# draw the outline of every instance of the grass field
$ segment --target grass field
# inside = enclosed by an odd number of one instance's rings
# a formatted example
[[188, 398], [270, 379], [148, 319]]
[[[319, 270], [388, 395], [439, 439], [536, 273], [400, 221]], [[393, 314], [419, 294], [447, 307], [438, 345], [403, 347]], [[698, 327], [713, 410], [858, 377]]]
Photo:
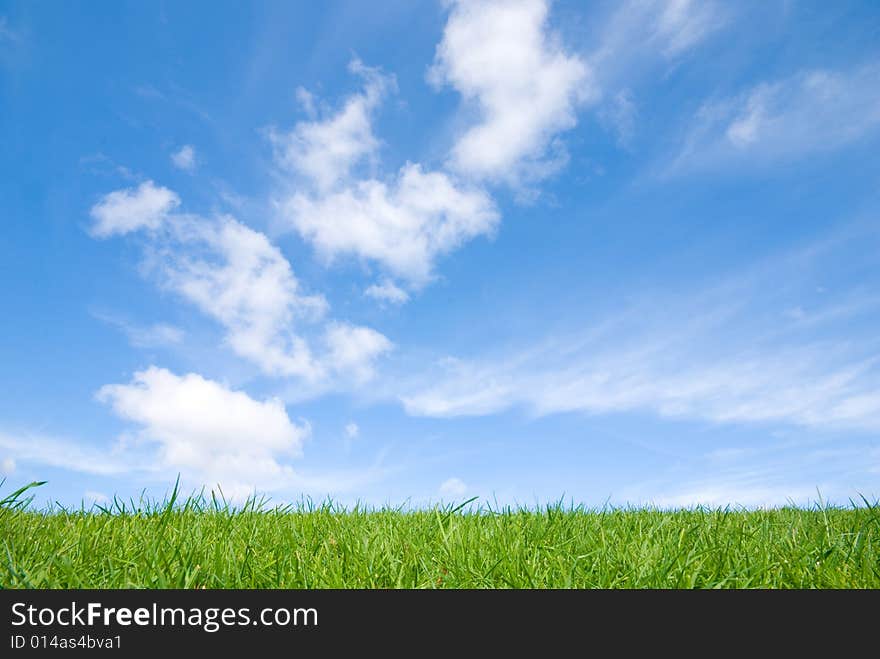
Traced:
[[25, 490], [6, 497], [0, 505], [0, 534], [4, 565], [0, 582], [3, 587], [268, 588], [390, 587], [395, 588], [597, 588], [880, 588], [880, 508], [867, 504], [844, 509], [818, 506], [809, 510], [790, 508], [763, 511], [610, 509], [599, 511], [557, 505], [538, 510], [437, 508], [429, 510], [343, 510], [328, 504], [269, 508], [254, 501], [235, 508], [202, 495], [180, 501], [175, 494], [162, 504], [113, 503], [110, 507], [73, 511], [58, 509], [35, 512]]

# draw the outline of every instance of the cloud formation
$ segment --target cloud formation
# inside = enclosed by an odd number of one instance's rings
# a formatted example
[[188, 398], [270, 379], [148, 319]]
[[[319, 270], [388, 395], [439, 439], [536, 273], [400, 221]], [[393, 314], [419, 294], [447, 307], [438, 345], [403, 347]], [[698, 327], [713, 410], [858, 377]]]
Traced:
[[437, 172], [424, 172], [420, 165], [407, 163], [393, 180], [387, 182], [374, 179], [355, 182], [349, 188], [320, 197], [297, 193], [283, 204], [285, 215], [303, 238], [313, 245], [321, 257], [328, 261], [345, 254], [380, 263], [389, 272], [418, 288], [431, 280], [436, 259], [475, 237], [492, 233], [500, 218], [490, 197], [481, 189], [456, 183], [448, 174]]
[[[316, 354], [298, 328], [323, 320], [329, 307], [323, 296], [304, 293], [289, 263], [279, 249], [263, 234], [226, 215], [210, 219], [188, 214], [170, 214], [170, 204], [163, 204], [163, 213], [151, 213], [151, 223], [131, 220], [129, 210], [141, 219], [143, 204], [127, 190], [107, 194], [91, 211], [97, 226], [104, 227], [108, 216], [104, 211], [111, 206], [114, 223], [127, 228], [126, 232], [139, 228], [149, 228], [151, 240], [145, 264], [164, 287], [174, 292], [220, 323], [226, 330], [225, 342], [233, 352], [257, 365], [268, 376], [298, 376], [314, 383], [335, 376], [351, 375], [360, 383], [372, 373], [372, 362], [392, 347], [389, 340], [372, 329], [348, 327], [348, 338], [357, 339], [344, 351], [337, 344], [341, 332], [331, 320], [325, 330], [327, 346], [323, 354]], [[178, 200], [177, 195], [165, 188], [157, 188], [150, 182], [147, 196]]]
[[[597, 319], [581, 331], [515, 350], [506, 350], [495, 358], [445, 359], [413, 383], [401, 399], [409, 414], [437, 417], [488, 415], [519, 406], [538, 416], [568, 412], [595, 414], [647, 412], [666, 418], [693, 419], [717, 423], [784, 424], [820, 429], [877, 432], [880, 428], [880, 360], [873, 337], [854, 335], [854, 319], [872, 318], [880, 308], [880, 300], [861, 291], [840, 291], [833, 297], [821, 297], [812, 278], [830, 264], [850, 259], [855, 237], [813, 246], [768, 264], [757, 265], [708, 290], [660, 294], [658, 300], [623, 309], [616, 315]], [[793, 290], [801, 291], [800, 300], [810, 294], [813, 309], [796, 315], [786, 313], [785, 297]], [[834, 330], [846, 328], [844, 338]], [[785, 290], [773, 283], [786, 281]]]
[[291, 468], [278, 460], [301, 456], [303, 442], [310, 432], [309, 425], [292, 423], [280, 399], [259, 400], [193, 373], [179, 376], [167, 370], [153, 366], [135, 374], [130, 384], [104, 385], [97, 394], [98, 400], [109, 405], [118, 416], [139, 426], [138, 437], [140, 441], [158, 443], [161, 466], [170, 471], [181, 470], [198, 475], [201, 481], [212, 485], [220, 483], [224, 490], [236, 498], [258, 487], [271, 488], [273, 484], [288, 477]]
[[170, 213], [180, 205], [180, 199], [177, 194], [148, 180], [136, 187], [118, 190], [105, 195], [99, 202], [92, 207], [90, 213], [94, 221], [91, 227], [91, 234], [97, 238], [107, 238], [126, 234], [140, 230], [157, 230]]
[[534, 179], [553, 171], [562, 160], [559, 148], [548, 154], [556, 135], [575, 126], [577, 105], [596, 97], [589, 67], [582, 59], [565, 51], [558, 37], [547, 28], [548, 3], [543, 0], [482, 0], [478, 2], [454, 2], [428, 78], [437, 87], [452, 86], [477, 113], [477, 121], [466, 128], [453, 147], [449, 162], [454, 170], [476, 179], [511, 181]]
[[[364, 160], [374, 157], [380, 145], [372, 130], [372, 116], [386, 95], [396, 89], [395, 79], [354, 59], [349, 65], [349, 71], [363, 79], [363, 88], [361, 92], [349, 96], [338, 111], [321, 120], [301, 121], [288, 133], [277, 130], [270, 131], [270, 139], [275, 150], [276, 163], [299, 175], [320, 191], [328, 191], [343, 185], [348, 181], [353, 169]], [[308, 114], [315, 114], [314, 100], [311, 94], [301, 89], [298, 94]]]
[[197, 160], [194, 147], [190, 145], [184, 145], [177, 151], [172, 154], [171, 157], [172, 164], [178, 169], [188, 172], [194, 171], [197, 165]]
[[849, 70], [808, 70], [774, 82], [763, 82], [734, 97], [711, 101], [702, 106], [687, 134], [682, 148], [670, 168], [670, 172], [689, 171], [728, 164], [757, 164], [802, 157], [812, 153], [837, 149], [875, 132], [880, 124], [880, 66], [869, 64]]
[[253, 362], [269, 375], [315, 378], [323, 375], [304, 339], [292, 333], [295, 321], [321, 318], [329, 306], [322, 296], [303, 294], [290, 266], [278, 248], [270, 243], [266, 236], [229, 217], [221, 217], [214, 221], [186, 217], [180, 219], [172, 231], [173, 244], [160, 252], [155, 264], [163, 285], [173, 290], [226, 328], [226, 342], [235, 353]]
[[404, 290], [399, 287], [391, 280], [386, 279], [379, 283], [374, 283], [365, 289], [364, 295], [378, 301], [397, 305], [405, 303], [409, 300], [409, 294]]

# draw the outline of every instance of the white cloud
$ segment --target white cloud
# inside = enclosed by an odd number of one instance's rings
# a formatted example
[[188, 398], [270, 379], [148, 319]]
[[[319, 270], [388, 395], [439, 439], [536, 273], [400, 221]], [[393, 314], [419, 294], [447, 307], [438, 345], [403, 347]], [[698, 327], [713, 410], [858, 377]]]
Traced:
[[[355, 60], [349, 68], [364, 79], [363, 90], [350, 96], [337, 111], [311, 121], [300, 122], [288, 133], [273, 131], [270, 136], [274, 146], [276, 163], [293, 177], [275, 202], [285, 225], [297, 231], [328, 264], [342, 255], [376, 262], [393, 275], [416, 287], [425, 285], [431, 278], [435, 259], [476, 236], [491, 233], [499, 219], [492, 198], [480, 189], [460, 182], [444, 172], [427, 172], [418, 164], [406, 163], [394, 177], [376, 177], [374, 172], [356, 171], [358, 164], [368, 160], [376, 170], [379, 143], [372, 130], [372, 116], [381, 101], [395, 86], [392, 78]], [[304, 105], [313, 109], [315, 100], [309, 95]]]
[[354, 326], [343, 323], [330, 323], [326, 329], [325, 338], [327, 349], [325, 359], [328, 365], [336, 371], [348, 373], [359, 383], [367, 382], [373, 375], [373, 365], [377, 357], [392, 350], [392, 343], [383, 335], [369, 328]]
[[401, 398], [409, 414], [444, 417], [494, 414], [520, 404], [539, 416], [573, 411], [594, 414], [645, 411], [669, 418], [700, 419], [720, 423], [781, 423], [821, 428], [880, 431], [880, 376], [871, 358], [834, 362], [827, 346], [819, 344], [797, 348], [761, 351], [731, 350], [725, 354], [696, 356], [685, 342], [649, 335], [614, 346], [587, 345], [574, 348], [568, 345], [519, 353], [498, 361], [460, 362], [426, 378], [432, 382]]
[[593, 32], [596, 36], [585, 59], [593, 75], [594, 84], [600, 91], [593, 98], [600, 123], [615, 133], [620, 147], [627, 148], [636, 130], [637, 113], [631, 89], [647, 80], [665, 75], [711, 36], [728, 24], [736, 8], [711, 0], [625, 0], [611, 4], [612, 12], [598, 21], [599, 27]]
[[727, 17], [719, 3], [703, 0], [668, 0], [661, 2], [647, 3], [654, 11], [655, 21], [652, 37], [659, 43], [664, 56], [676, 56], [702, 42], [708, 35], [722, 27], [727, 21]]
[[190, 172], [194, 171], [197, 165], [197, 160], [194, 147], [190, 145], [185, 145], [172, 154], [171, 157], [172, 164], [177, 168], [184, 171]]
[[[290, 133], [284, 133], [274, 130], [269, 134], [275, 149], [276, 162], [309, 180], [318, 190], [327, 191], [348, 180], [351, 171], [360, 161], [375, 154], [380, 144], [372, 132], [371, 116], [387, 93], [395, 88], [394, 78], [383, 74], [377, 69], [364, 66], [359, 60], [353, 60], [349, 66], [350, 71], [362, 77], [364, 81], [363, 92], [350, 96], [338, 112], [324, 119], [298, 123]], [[314, 99], [307, 91], [300, 90], [298, 97], [308, 113], [314, 114]]]
[[731, 506], [735, 507], [740, 506], [748, 508], [772, 508], [790, 505], [807, 506], [817, 500], [817, 491], [815, 487], [800, 485], [781, 485], [769, 486], [753, 483], [723, 483], [701, 482], [691, 486], [692, 489], [680, 488], [676, 491], [640, 502], [666, 509], [688, 508], [699, 506], [714, 508]]
[[350, 422], [345, 425], [344, 429], [347, 439], [354, 439], [358, 437], [360, 433], [359, 427], [355, 422]]
[[880, 127], [880, 67], [872, 64], [848, 71], [811, 70], [774, 82], [762, 83], [737, 96], [708, 103], [701, 108], [670, 171], [701, 169], [726, 163], [742, 163], [751, 167], [758, 163], [803, 156], [812, 153], [836, 149], [859, 140]]
[[440, 486], [439, 490], [441, 495], [452, 497], [462, 497], [467, 491], [467, 486], [460, 478], [453, 477], [444, 481]]
[[11, 457], [4, 457], [2, 461], [0, 461], [0, 475], [5, 476], [9, 476], [14, 473], [16, 468], [16, 464], [15, 460]]
[[[153, 227], [142, 222], [132, 223], [120, 208], [113, 216], [118, 223], [135, 228], [150, 228], [152, 241], [147, 251], [146, 268], [158, 277], [163, 286], [173, 291], [219, 322], [226, 330], [225, 342], [233, 352], [257, 365], [265, 374], [276, 376], [297, 376], [315, 382], [336, 376], [353, 375], [356, 382], [362, 382], [372, 374], [372, 360], [391, 348], [391, 342], [373, 329], [328, 324], [321, 340], [327, 345], [324, 354], [315, 354], [301, 330], [303, 326], [321, 320], [329, 307], [323, 296], [303, 293], [300, 284], [283, 254], [265, 235], [228, 216], [209, 219], [194, 215], [165, 213]], [[127, 330], [137, 341], [177, 338], [173, 328], [155, 328], [147, 334]], [[125, 191], [107, 194], [99, 206], [119, 198]]]
[[321, 318], [328, 306], [323, 297], [303, 294], [289, 264], [278, 248], [270, 243], [266, 236], [228, 216], [212, 221], [196, 218], [178, 218], [174, 235], [177, 246], [161, 251], [157, 265], [164, 284], [194, 304], [203, 312], [219, 321], [227, 329], [226, 342], [235, 353], [255, 363], [267, 374], [316, 378], [323, 375], [305, 340], [291, 331], [295, 321]]
[[409, 294], [405, 291], [396, 285], [393, 281], [386, 279], [380, 283], [376, 283], [371, 285], [365, 289], [364, 295], [378, 301], [397, 305], [405, 303], [409, 300]]
[[176, 344], [180, 343], [184, 337], [184, 332], [179, 328], [163, 323], [159, 323], [144, 327], [138, 327], [130, 326], [127, 331], [129, 339], [133, 346], [138, 347], [152, 347]]
[[453, 148], [450, 162], [456, 170], [472, 177], [511, 181], [535, 178], [552, 170], [559, 153], [548, 157], [548, 150], [557, 134], [575, 126], [577, 105], [595, 96], [590, 70], [583, 60], [565, 52], [558, 39], [547, 27], [548, 3], [543, 0], [483, 0], [476, 2], [454, 2], [428, 78], [436, 86], [451, 85], [476, 111], [480, 119], [462, 134]]
[[104, 196], [90, 211], [94, 223], [91, 228], [91, 234], [98, 238], [105, 238], [116, 235], [122, 235], [142, 229], [157, 230], [166, 218], [180, 203], [179, 197], [169, 189], [156, 186], [153, 182], [148, 180], [135, 189], [129, 188], [112, 192]]
[[774, 355], [731, 354], [710, 364], [686, 361], [684, 346], [678, 346], [679, 368], [670, 368], [671, 353], [663, 354], [659, 343], [644, 353], [631, 347], [618, 353], [594, 355], [544, 352], [511, 370], [500, 364], [465, 365], [439, 383], [403, 400], [409, 413], [438, 417], [493, 414], [515, 405], [524, 405], [538, 415], [572, 412], [601, 413], [648, 411], [664, 417], [694, 418], [723, 423], [781, 422], [811, 427], [842, 428], [866, 431], [880, 431], [880, 395], [876, 394], [877, 376], [868, 362], [856, 362], [840, 367], [830, 367], [822, 358], [822, 346]]
[[401, 170], [397, 179], [389, 183], [371, 179], [358, 182], [347, 189], [318, 198], [298, 192], [283, 205], [287, 217], [300, 234], [313, 245], [321, 256], [328, 260], [340, 255], [347, 254], [375, 261], [383, 265], [393, 274], [419, 287], [431, 280], [434, 263], [437, 257], [451, 251], [472, 238], [493, 232], [499, 220], [499, 216], [490, 197], [483, 191], [473, 187], [457, 185], [448, 175], [437, 172], [424, 172], [419, 165], [408, 163]]
[[307, 422], [292, 423], [280, 402], [274, 399], [259, 401], [197, 375], [176, 376], [163, 369], [151, 368], [139, 374], [127, 385], [108, 385], [97, 395], [114, 406], [121, 405], [116, 413], [140, 426], [140, 432], [125, 432], [110, 446], [92, 448], [81, 440], [46, 436], [29, 432], [8, 433], [0, 430], [0, 452], [8, 452], [8, 462], [124, 480], [128, 483], [156, 484], [165, 489], [180, 475], [182, 488], [214, 488], [219, 483], [227, 500], [239, 502], [255, 492], [285, 491], [297, 497], [307, 493], [316, 497], [358, 491], [387, 477], [394, 469], [384, 466], [381, 457], [369, 465], [321, 472], [291, 469], [284, 460], [296, 458], [310, 430]]
[[[825, 245], [740, 273], [718, 286], [704, 291], [658, 294], [656, 299], [622, 309], [618, 315], [597, 319], [582, 331], [550, 339], [538, 345], [471, 360], [447, 359], [407, 385], [404, 380], [402, 401], [410, 414], [440, 417], [493, 414], [518, 405], [537, 415], [571, 412], [594, 414], [645, 412], [668, 418], [695, 419], [718, 423], [760, 423], [793, 425], [817, 429], [880, 432], [880, 363], [872, 337], [857, 332], [878, 310], [876, 298], [840, 290], [835, 299], [815, 298], [813, 276], [839, 266], [852, 246], [843, 241], [830, 241]], [[781, 301], [791, 298], [793, 289], [805, 292], [812, 305], [810, 320], [780, 318]]]
[[0, 448], [7, 450], [11, 453], [10, 459], [12, 464], [23, 463], [66, 469], [88, 474], [104, 476], [118, 475], [139, 470], [146, 470], [150, 467], [145, 464], [132, 465], [112, 452], [86, 446], [81, 443], [30, 433], [5, 433], [0, 430]]
[[166, 470], [179, 470], [198, 475], [202, 482], [210, 484], [220, 483], [224, 490], [236, 496], [256, 488], [269, 489], [290, 476], [290, 467], [278, 461], [284, 458], [295, 458], [301, 455], [303, 442], [310, 432], [308, 424], [297, 425], [290, 420], [282, 403], [279, 399], [259, 400], [193, 373], [179, 376], [165, 369], [151, 367], [135, 374], [131, 383], [106, 385], [96, 394], [99, 400], [110, 405], [117, 415], [140, 426], [139, 439], [158, 444], [160, 466]]

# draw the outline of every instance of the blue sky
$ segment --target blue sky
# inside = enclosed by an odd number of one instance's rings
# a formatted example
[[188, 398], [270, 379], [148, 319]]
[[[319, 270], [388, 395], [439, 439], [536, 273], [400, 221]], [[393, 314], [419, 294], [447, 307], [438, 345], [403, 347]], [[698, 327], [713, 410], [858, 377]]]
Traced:
[[0, 2], [0, 390], [0, 464], [9, 484], [48, 479], [40, 497], [69, 504], [165, 492], [179, 474], [185, 488], [220, 487], [233, 499], [257, 490], [281, 501], [330, 495], [342, 503], [413, 504], [470, 498], [523, 506], [566, 498], [587, 504], [726, 505], [762, 506], [880, 496], [880, 293], [880, 157], [880, 12], [875, 2], [581, 2], [98, 3]]

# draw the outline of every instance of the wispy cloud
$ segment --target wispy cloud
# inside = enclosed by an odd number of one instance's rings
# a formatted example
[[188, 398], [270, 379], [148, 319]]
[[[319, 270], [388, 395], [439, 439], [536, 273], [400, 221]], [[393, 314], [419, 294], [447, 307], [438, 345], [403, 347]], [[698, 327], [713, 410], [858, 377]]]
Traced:
[[613, 4], [615, 8], [598, 30], [598, 43], [587, 59], [604, 85], [610, 85], [624, 77], [633, 77], [636, 68], [654, 68], [645, 65], [645, 61], [660, 58], [666, 62], [674, 62], [699, 46], [715, 33], [730, 23], [733, 11], [729, 5], [711, 0], [627, 0]]
[[775, 507], [789, 505], [806, 506], [829, 502], [844, 506], [850, 501], [875, 500], [880, 483], [871, 471], [871, 457], [878, 450], [863, 442], [848, 442], [846, 437], [827, 437], [818, 441], [768, 440], [763, 445], [751, 448], [723, 449], [686, 461], [687, 467], [675, 466], [650, 481], [628, 485], [614, 498], [630, 504], [648, 504], [668, 508], [689, 507], [698, 505], [711, 506]]
[[597, 20], [593, 38], [586, 38], [584, 59], [591, 72], [595, 91], [590, 103], [602, 126], [614, 133], [620, 146], [627, 149], [638, 132], [639, 102], [639, 88], [649, 79], [667, 73], [698, 51], [699, 47], [708, 42], [732, 22], [736, 11], [731, 5], [707, 0], [628, 0], [610, 5], [614, 8], [605, 16]]
[[152, 468], [149, 464], [139, 464], [115, 453], [110, 449], [105, 450], [89, 447], [77, 441], [31, 433], [12, 433], [0, 432], [0, 448], [8, 451], [13, 455], [9, 459], [19, 463], [58, 468], [100, 476], [112, 476], [141, 471], [146, 471]]
[[636, 123], [638, 111], [631, 93], [626, 89], [618, 92], [608, 101], [599, 108], [598, 116], [601, 123], [612, 130], [616, 135], [618, 143], [621, 147], [629, 148], [636, 131]]
[[[111, 385], [102, 392], [106, 402], [118, 407], [119, 416], [137, 425], [136, 432], [122, 435], [117, 442], [91, 447], [74, 438], [52, 437], [30, 432], [9, 433], [0, 431], [0, 450], [7, 454], [0, 464], [10, 476], [19, 465], [32, 467], [41, 473], [50, 468], [111, 479], [136, 479], [140, 483], [167, 487], [179, 474], [184, 488], [220, 488], [228, 500], [239, 501], [256, 492], [322, 496], [356, 492], [385, 479], [397, 469], [386, 465], [382, 457], [364, 466], [320, 470], [292, 469], [287, 460], [294, 458], [308, 430], [307, 424], [292, 422], [274, 401], [260, 401], [199, 376], [177, 376], [161, 369], [139, 373], [128, 385]], [[210, 428], [210, 422], [218, 412], [235, 415], [232, 427], [243, 432], [235, 436], [230, 435], [229, 428]], [[205, 410], [205, 405], [219, 400], [234, 407]], [[261, 426], [243, 428], [239, 425], [242, 419], [260, 422]], [[255, 441], [252, 434], [257, 430], [273, 432], [272, 439], [260, 433]], [[164, 372], [171, 384], [155, 381]]]
[[178, 169], [188, 172], [193, 172], [196, 168], [198, 161], [194, 147], [191, 145], [184, 145], [178, 150], [172, 153], [170, 157], [173, 165]]
[[386, 279], [380, 283], [372, 284], [364, 290], [364, 295], [379, 301], [391, 304], [403, 304], [409, 300], [409, 294], [391, 281]]
[[165, 323], [156, 323], [148, 325], [139, 325], [114, 314], [101, 311], [95, 311], [91, 314], [99, 320], [105, 322], [123, 332], [133, 347], [140, 348], [151, 348], [175, 345], [183, 341], [185, 334], [182, 329]]
[[[622, 310], [617, 316], [600, 320], [587, 330], [491, 358], [446, 359], [401, 397], [408, 413], [429, 416], [489, 415], [520, 405], [538, 416], [563, 412], [602, 413], [644, 411], [671, 418], [699, 419], [717, 423], [781, 423], [816, 428], [840, 428], [869, 432], [880, 431], [880, 348], [870, 335], [829, 331], [846, 328], [854, 317], [874, 318], [878, 310], [874, 296], [852, 296], [843, 315], [831, 313], [809, 328], [783, 316], [778, 297], [799, 296], [811, 289], [809, 277], [847, 253], [831, 242], [824, 249], [806, 249], [790, 257], [756, 267], [706, 291], [675, 295], [668, 292], [657, 301]], [[834, 296], [827, 300], [815, 293], [810, 302], [817, 307], [817, 318], [831, 308], [842, 310]], [[768, 283], [783, 280], [796, 290], [781, 291]]]
[[838, 149], [875, 133], [880, 125], [880, 66], [871, 63], [849, 70], [808, 70], [781, 80], [761, 83], [734, 97], [711, 101], [700, 109], [686, 135], [681, 149], [666, 170], [670, 174], [736, 164], [752, 167], [756, 164], [799, 158], [810, 154]]

